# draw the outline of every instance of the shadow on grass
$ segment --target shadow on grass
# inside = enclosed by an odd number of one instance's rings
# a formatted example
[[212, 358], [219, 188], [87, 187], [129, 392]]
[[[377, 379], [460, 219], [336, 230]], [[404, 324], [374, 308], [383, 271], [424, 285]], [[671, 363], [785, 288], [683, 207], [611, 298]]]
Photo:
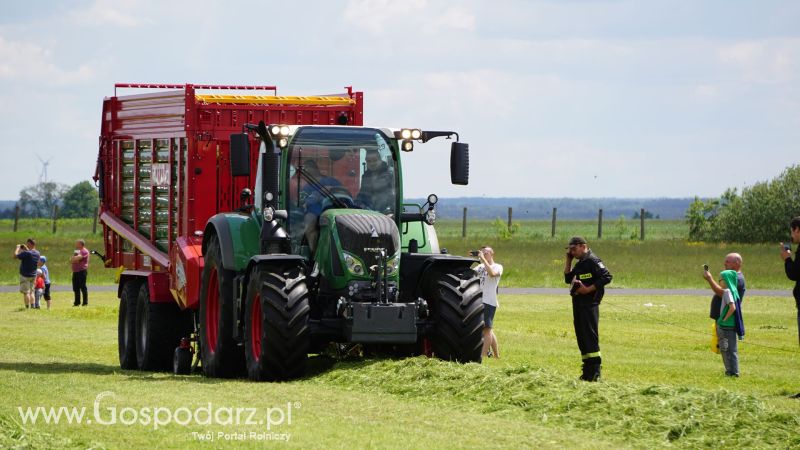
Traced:
[[[202, 369], [198, 368], [197, 372], [190, 375], [173, 375], [169, 372], [161, 372], [130, 370], [123, 370], [117, 365], [110, 365], [94, 363], [68, 362], [52, 362], [44, 363], [0, 361], [0, 371], [4, 370], [46, 375], [57, 374], [77, 373], [95, 375], [118, 375], [129, 381], [167, 382], [184, 379], [205, 384], [216, 384], [230, 382], [248, 381], [245, 375], [235, 378], [210, 378], [202, 375]], [[350, 370], [367, 367], [384, 359], [396, 359], [391, 357], [373, 358], [355, 358], [339, 359], [326, 355], [311, 355], [308, 360], [306, 373], [300, 380], [312, 379], [330, 372], [338, 370]]]
[[73, 372], [79, 373], [99, 375], [109, 375], [117, 373], [125, 373], [117, 366], [92, 363], [82, 363], [78, 362], [74, 363], [62, 362], [36, 363], [30, 362], [12, 362], [0, 361], [0, 370], [8, 370], [28, 373], [45, 374], [61, 374]]

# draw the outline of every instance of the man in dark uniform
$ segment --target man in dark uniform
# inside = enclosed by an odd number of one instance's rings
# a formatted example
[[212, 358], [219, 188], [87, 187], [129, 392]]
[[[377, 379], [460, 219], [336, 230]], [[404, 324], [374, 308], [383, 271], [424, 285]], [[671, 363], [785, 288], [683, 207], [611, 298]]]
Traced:
[[[796, 303], [797, 313], [798, 337], [800, 343], [800, 256], [795, 255], [794, 259], [792, 259], [791, 244], [793, 243], [800, 244], [800, 216], [792, 219], [790, 223], [791, 237], [790, 242], [782, 243], [781, 254], [781, 258], [784, 262], [785, 272], [788, 279], [795, 282], [793, 294]], [[800, 252], [800, 246], [798, 246], [797, 251]]]
[[[582, 355], [583, 365], [580, 380], [591, 381], [599, 381], [601, 368], [601, 358], [598, 327], [599, 317], [599, 306], [604, 294], [604, 287], [611, 282], [612, 276], [600, 259], [588, 248], [586, 239], [580, 237], [573, 237], [568, 243], [564, 273], [566, 283], [570, 285], [570, 293], [572, 297], [573, 315], [573, 322], [578, 345]], [[573, 259], [577, 259], [577, 263], [572, 267]]]

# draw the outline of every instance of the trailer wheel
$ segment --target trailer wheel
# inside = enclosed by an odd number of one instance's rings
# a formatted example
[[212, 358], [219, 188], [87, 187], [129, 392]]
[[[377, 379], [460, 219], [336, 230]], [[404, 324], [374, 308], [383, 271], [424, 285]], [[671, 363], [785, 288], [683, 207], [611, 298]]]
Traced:
[[147, 283], [141, 283], [137, 299], [136, 320], [136, 357], [139, 370], [165, 371], [172, 370], [173, 351], [180, 342], [181, 337], [187, 337], [191, 331], [191, 312], [183, 311], [174, 303], [154, 303], [150, 301], [149, 288]]
[[305, 372], [310, 342], [309, 319], [310, 310], [308, 289], [305, 276], [299, 268], [274, 268], [256, 267], [252, 270], [248, 286], [245, 319], [245, 349], [248, 377], [252, 380], [286, 380], [301, 377]]
[[136, 307], [139, 288], [139, 284], [135, 281], [130, 280], [124, 283], [120, 299], [118, 326], [118, 345], [120, 366], [122, 369], [133, 370], [138, 369], [136, 350]]
[[244, 357], [242, 349], [233, 338], [233, 284], [234, 272], [223, 268], [220, 248], [217, 236], [212, 236], [208, 245], [208, 250], [204, 258], [204, 266], [202, 275], [201, 292], [199, 311], [200, 337], [200, 350], [202, 365], [205, 375], [211, 377], [232, 378], [240, 375], [244, 368]]
[[484, 326], [483, 313], [482, 293], [478, 277], [463, 279], [453, 273], [435, 273], [429, 279], [428, 298], [434, 323], [434, 329], [430, 339], [432, 346], [433, 354], [440, 359], [462, 362], [481, 362], [482, 358], [481, 352], [483, 343], [482, 332]]

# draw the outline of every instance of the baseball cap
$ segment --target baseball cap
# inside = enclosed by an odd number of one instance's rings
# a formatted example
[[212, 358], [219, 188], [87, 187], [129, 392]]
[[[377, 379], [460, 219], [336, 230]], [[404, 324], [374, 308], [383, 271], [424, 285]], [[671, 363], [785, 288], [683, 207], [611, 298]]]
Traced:
[[39, 260], [43, 263], [45, 263], [47, 260], [46, 256], [42, 256], [44, 255], [40, 256]]
[[583, 237], [577, 236], [573, 236], [568, 243], [568, 247], [565, 248], [568, 248], [571, 246], [585, 244], [587, 244], [587, 242]]

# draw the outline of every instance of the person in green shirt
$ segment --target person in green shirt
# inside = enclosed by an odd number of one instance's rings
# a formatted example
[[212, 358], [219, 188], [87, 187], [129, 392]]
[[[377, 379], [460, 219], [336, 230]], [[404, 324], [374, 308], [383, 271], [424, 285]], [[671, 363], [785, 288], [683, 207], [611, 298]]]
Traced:
[[717, 331], [720, 353], [722, 357], [725, 368], [725, 375], [733, 377], [739, 377], [739, 369], [738, 346], [736, 331], [736, 303], [740, 298], [737, 286], [737, 272], [734, 270], [725, 270], [720, 273], [723, 292], [719, 318], [717, 320]]

